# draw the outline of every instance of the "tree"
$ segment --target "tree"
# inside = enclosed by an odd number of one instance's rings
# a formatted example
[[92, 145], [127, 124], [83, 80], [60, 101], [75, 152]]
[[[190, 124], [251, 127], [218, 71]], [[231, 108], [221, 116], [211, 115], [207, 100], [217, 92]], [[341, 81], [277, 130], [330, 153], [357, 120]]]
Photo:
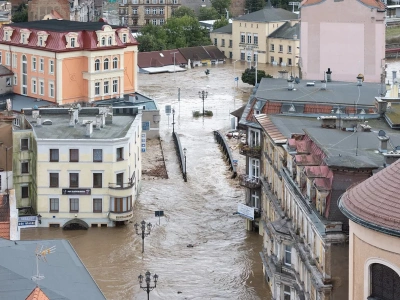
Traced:
[[245, 3], [245, 9], [250, 13], [263, 9], [265, 5], [265, 2], [262, 0], [246, 0]]
[[[252, 85], [255, 86], [255, 68], [253, 67], [249, 68], [248, 68], [242, 73], [242, 77], [241, 78], [244, 83], [247, 83]], [[269, 74], [266, 74], [265, 71], [261, 70], [257, 70], [257, 83], [260, 83], [261, 79], [264, 78], [272, 78], [274, 77]]]
[[217, 12], [218, 12], [220, 16], [222, 16], [226, 15], [226, 13], [225, 9], [227, 9], [230, 7], [231, 1], [232, 0], [211, 0], [211, 4], [213, 8], [215, 8]]
[[24, 22], [28, 22], [28, 12], [27, 5], [23, 3], [21, 4], [20, 4], [16, 10], [16, 11], [12, 16], [11, 21], [15, 23]]
[[140, 34], [137, 38], [137, 40], [140, 44], [139, 45], [139, 51], [142, 52], [154, 51], [158, 51], [166, 49], [167, 35], [165, 29], [161, 26], [157, 26], [150, 24], [148, 24], [141, 28]]
[[180, 6], [178, 9], [174, 10], [172, 16], [178, 18], [182, 17], [186, 15], [191, 17], [196, 18], [196, 16], [193, 10], [188, 7], [184, 6]]
[[229, 21], [224, 17], [223, 17], [220, 19], [215, 21], [213, 25], [213, 30], [215, 30], [215, 29], [223, 27], [229, 24]]
[[220, 17], [218, 13], [214, 7], [201, 7], [199, 11], [198, 19], [201, 21], [204, 20], [214, 20], [219, 18]]

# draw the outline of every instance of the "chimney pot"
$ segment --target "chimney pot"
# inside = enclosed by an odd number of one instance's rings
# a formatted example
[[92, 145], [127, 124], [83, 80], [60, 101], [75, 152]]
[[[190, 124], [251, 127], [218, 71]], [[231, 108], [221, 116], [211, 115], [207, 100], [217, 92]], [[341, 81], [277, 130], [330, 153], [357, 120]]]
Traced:
[[387, 144], [389, 140], [389, 137], [387, 136], [378, 136], [378, 138], [380, 142], [379, 147], [378, 149], [380, 153], [387, 153]]
[[41, 127], [42, 125], [42, 119], [41, 115], [38, 115], [36, 119], [36, 127]]
[[89, 121], [87, 122], [86, 123], [86, 134], [84, 134], [88, 137], [92, 137], [91, 136], [93, 132], [93, 121]]

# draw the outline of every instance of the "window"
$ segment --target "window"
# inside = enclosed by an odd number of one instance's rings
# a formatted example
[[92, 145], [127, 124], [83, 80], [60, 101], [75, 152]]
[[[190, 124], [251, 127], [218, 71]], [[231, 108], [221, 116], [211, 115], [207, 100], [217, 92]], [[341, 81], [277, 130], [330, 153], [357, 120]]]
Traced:
[[157, 19], [153, 19], [152, 22], [153, 25], [157, 25]]
[[24, 174], [29, 173], [29, 162], [22, 162], [21, 165], [21, 174]]
[[153, 15], [156, 15], [157, 13], [157, 9], [155, 8], [153, 8]]
[[54, 97], [54, 84], [53, 82], [49, 82], [49, 97], [53, 97], [52, 98]]
[[79, 149], [71, 149], [69, 150], [70, 154], [70, 162], [79, 162]]
[[291, 66], [292, 64], [292, 59], [290, 58], [288, 58], [288, 65]]
[[39, 43], [38, 41], [39, 46], [43, 46], [43, 38], [41, 35], [39, 38]]
[[291, 266], [291, 246], [287, 245], [284, 245], [285, 250], [284, 257], [284, 261], [285, 265], [290, 266]]
[[105, 37], [102, 37], [101, 41], [101, 45], [104, 46], [105, 46], [106, 42], [106, 41]]
[[99, 71], [100, 69], [100, 61], [101, 60], [97, 59], [95, 61], [95, 71]]
[[124, 154], [123, 156], [124, 148], [122, 147], [118, 148], [116, 150], [116, 155], [117, 161], [120, 161], [124, 159]]
[[59, 160], [59, 149], [50, 149], [50, 162], [58, 162]]
[[232, 48], [232, 40], [229, 40], [229, 48]]
[[59, 212], [59, 199], [57, 198], [50, 198], [50, 212]]
[[249, 173], [250, 177], [257, 178], [259, 178], [260, 170], [260, 163], [259, 159], [255, 159], [253, 158], [251, 159], [250, 160], [250, 168]]
[[160, 15], [164, 15], [164, 9], [162, 8], [160, 8], [159, 13]]
[[48, 186], [53, 187], [59, 187], [59, 173], [50, 173], [49, 176], [50, 185]]
[[138, 11], [137, 8], [134, 8], [133, 10], [133, 14], [136, 15], [137, 15]]
[[79, 187], [79, 173], [71, 173], [69, 174], [70, 180], [70, 186], [71, 188], [75, 188]]
[[243, 52], [241, 52], [241, 57], [240, 58], [241, 60], [245, 60], [245, 53]]
[[241, 43], [245, 43], [245, 33], [241, 33]]
[[2, 64], [2, 52], [0, 50], [0, 64]]
[[400, 295], [400, 289], [399, 291], [400, 282], [400, 278], [398, 274], [392, 269], [382, 264], [375, 263], [370, 266], [371, 273], [370, 287], [371, 295], [367, 298], [373, 300], [394, 300], [399, 299]]
[[259, 194], [257, 190], [251, 190], [251, 206], [256, 208], [259, 209], [260, 209], [260, 199]]
[[17, 65], [17, 54], [13, 53], [12, 56], [12, 66], [14, 69]]
[[283, 52], [283, 45], [279, 45], [279, 52]]
[[32, 93], [36, 94], [37, 92], [37, 83], [36, 79], [32, 79]]
[[250, 44], [251, 44], [252, 38], [251, 34], [248, 33], [247, 36], [247, 43]]
[[292, 47], [290, 46], [288, 46], [288, 53], [292, 53]]
[[104, 81], [104, 87], [103, 85], [104, 90], [104, 94], [108, 94], [109, 92], [109, 82], [108, 81]]
[[49, 72], [50, 74], [54, 74], [54, 60], [49, 60]]
[[110, 211], [115, 212], [123, 212], [132, 210], [132, 196], [128, 196], [130, 197], [116, 198], [111, 197], [110, 200]]
[[25, 55], [22, 55], [22, 61], [21, 59], [22, 65], [22, 89], [21, 93], [24, 95], [27, 95], [28, 89], [28, 83], [27, 68], [28, 70], [27, 63], [27, 59]]
[[93, 212], [96, 213], [101, 213], [102, 211], [102, 199], [95, 198], [94, 200], [93, 198]]
[[115, 57], [113, 59], [113, 69], [117, 69], [118, 67], [118, 59], [119, 58]]
[[116, 182], [117, 186], [123, 187], [123, 177], [124, 173], [118, 173], [116, 176]]
[[112, 36], [108, 37], [108, 45], [111, 46], [112, 44], [112, 37], [110, 37]]
[[257, 62], [258, 60], [258, 53], [254, 53], [253, 58], [254, 62]]
[[113, 93], [118, 93], [118, 80], [113, 80], [113, 88], [112, 86]]
[[36, 71], [37, 67], [37, 62], [36, 57], [32, 57], [32, 70], [35, 71]]
[[17, 83], [17, 75], [14, 75], [14, 84], [16, 87]]
[[229, 54], [229, 58], [232, 59], [233, 57], [233, 52], [230, 51]]
[[160, 25], [163, 25], [165, 21], [164, 19], [160, 19], [159, 22], [160, 20]]
[[217, 46], [217, 38], [214, 38], [214, 45]]
[[254, 37], [254, 44], [258, 45], [258, 35], [256, 34], [255, 33], [253, 39]]
[[39, 70], [40, 72], [44, 72], [44, 60], [45, 59], [41, 58], [39, 60]]
[[21, 198], [29, 198], [29, 187], [27, 186], [22, 186], [21, 189]]
[[159, 0], [160, 5], [161, 4], [164, 4], [164, 0]]
[[149, 15], [147, 14], [150, 14], [150, 8], [146, 8], [145, 13], [145, 14]]
[[25, 138], [26, 139], [21, 139], [20, 142], [20, 150], [28, 150], [29, 148], [29, 140]]
[[70, 44], [71, 48], [74, 48], [75, 46], [76, 39], [73, 37], [71, 37], [70, 40]]
[[275, 59], [274, 61], [274, 56], [272, 56], [270, 57], [271, 63], [271, 64], [274, 63]]
[[103, 66], [104, 68], [102, 69], [107, 70], [109, 69], [109, 60], [107, 57], [104, 61]]
[[102, 188], [102, 173], [93, 173], [93, 188]]
[[10, 64], [10, 54], [8, 51], [6, 54], [6, 65], [9, 66]]
[[225, 47], [225, 39], [222, 39], [221, 42], [221, 46], [224, 47]]
[[43, 80], [39, 80], [39, 93], [40, 95], [44, 95], [44, 82]]
[[132, 0], [132, 4], [138, 4], [138, 0]]
[[77, 198], [72, 198], [68, 199], [70, 200], [70, 212], [79, 212], [79, 199]]
[[100, 82], [95, 82], [95, 95], [100, 95]]
[[274, 52], [274, 48], [275, 50], [274, 45], [274, 44], [269, 45], [271, 46], [270, 49], [271, 52]]
[[102, 162], [102, 149], [93, 149], [93, 162]]
[[284, 293], [284, 298], [282, 299], [287, 300], [291, 300], [291, 296], [290, 287], [291, 286], [283, 285]]

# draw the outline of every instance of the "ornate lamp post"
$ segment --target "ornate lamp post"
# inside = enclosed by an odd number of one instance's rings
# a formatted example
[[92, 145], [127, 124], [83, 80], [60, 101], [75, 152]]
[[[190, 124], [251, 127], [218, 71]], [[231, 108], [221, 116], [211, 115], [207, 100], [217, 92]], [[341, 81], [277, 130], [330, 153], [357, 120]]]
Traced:
[[204, 99], [207, 98], [208, 92], [203, 90], [204, 91], [199, 92], [201, 91], [198, 92], [199, 96], [199, 98], [202, 98], [203, 102], [203, 118], [204, 116], [204, 111], [205, 113], [204, 108]]
[[175, 110], [176, 109], [172, 108], [173, 122], [172, 121], [173, 130], [173, 134], [174, 132], [174, 126], [175, 122], [174, 121]]
[[184, 167], [185, 165], [184, 172], [185, 170], [184, 175], [184, 181], [187, 182], [187, 177], [186, 162], [186, 157], [187, 149], [185, 148], [183, 149], [184, 155]]
[[[139, 230], [139, 225], [138, 223], [134, 224], [135, 230], [137, 235], [141, 235], [142, 237], [142, 254], [144, 251], [144, 238], [149, 235], [151, 231], [152, 225], [150, 222], [146, 224], [147, 223], [143, 220], [140, 224], [141, 224], [140, 229], [141, 227], [141, 233], [139, 233], [138, 228]], [[146, 233], [146, 227], [148, 231]]]
[[[148, 297], [146, 298], [149, 300], [149, 295], [151, 290], [152, 291], [155, 287], [156, 289], [156, 284], [158, 279], [158, 275], [156, 274], [153, 275], [153, 278], [154, 286], [151, 286], [151, 273], [148, 271], [147, 271], [144, 276], [140, 274], [138, 277], [139, 282], [140, 284], [140, 288], [147, 292]], [[143, 286], [142, 287], [143, 279], [145, 279], [145, 285]]]

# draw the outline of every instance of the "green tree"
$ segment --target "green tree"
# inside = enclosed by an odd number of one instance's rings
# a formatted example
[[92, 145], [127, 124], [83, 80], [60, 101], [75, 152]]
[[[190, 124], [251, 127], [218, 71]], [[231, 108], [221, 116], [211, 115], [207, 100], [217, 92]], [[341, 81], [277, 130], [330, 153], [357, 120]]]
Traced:
[[191, 9], [188, 7], [184, 6], [180, 6], [179, 8], [173, 11], [172, 16], [178, 18], [182, 17], [186, 15], [191, 17], [196, 18], [195, 12]]
[[201, 7], [199, 11], [198, 18], [200, 21], [205, 20], [214, 20], [219, 18], [219, 15], [217, 11], [214, 7]]
[[223, 17], [220, 19], [215, 21], [213, 25], [213, 29], [215, 30], [215, 29], [223, 27], [229, 24], [229, 21], [224, 17]]
[[217, 12], [218, 12], [220, 16], [222, 16], [226, 15], [226, 13], [225, 9], [229, 9], [231, 2], [231, 0], [211, 0], [211, 4], [213, 8], [215, 8]]
[[[249, 68], [248, 68], [242, 73], [242, 77], [241, 78], [244, 83], [247, 83], [252, 85], [255, 86], [255, 68], [253, 67]], [[260, 83], [261, 79], [265, 77], [266, 78], [271, 78], [274, 77], [269, 74], [266, 74], [265, 71], [261, 70], [257, 70], [257, 83]]]
[[245, 3], [245, 8], [248, 12], [249, 13], [257, 11], [263, 9], [265, 6], [265, 2], [262, 0], [246, 0]]
[[167, 37], [166, 31], [165, 31], [164, 27], [160, 26], [156, 26], [151, 24], [148, 24], [141, 28], [140, 34], [137, 38], [137, 40], [140, 44], [139, 45], [139, 52], [157, 51], [166, 49]]
[[19, 5], [15, 12], [12, 16], [11, 21], [15, 23], [24, 22], [28, 22], [28, 12], [27, 5], [23, 3]]

